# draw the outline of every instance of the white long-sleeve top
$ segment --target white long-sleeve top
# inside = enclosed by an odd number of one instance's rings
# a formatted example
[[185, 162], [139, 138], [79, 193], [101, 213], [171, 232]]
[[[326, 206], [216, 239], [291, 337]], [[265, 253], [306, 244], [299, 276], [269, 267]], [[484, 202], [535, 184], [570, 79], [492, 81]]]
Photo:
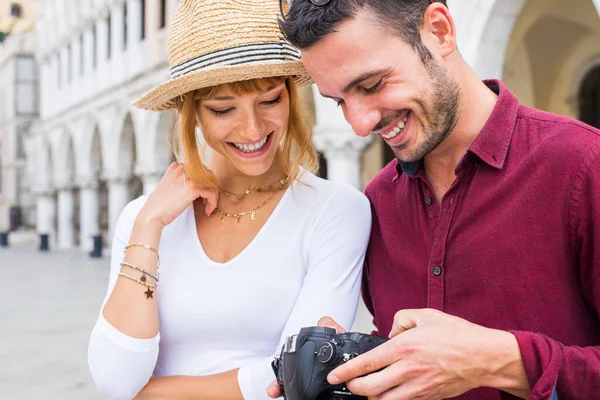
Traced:
[[[97, 387], [111, 399], [132, 399], [146, 385], [152, 374], [159, 377], [175, 375], [204, 376], [239, 368], [238, 382], [245, 400], [267, 399], [266, 388], [275, 379], [270, 363], [286, 338], [299, 332], [302, 327], [314, 326], [322, 316], [330, 316], [348, 329], [354, 321], [360, 290], [360, 277], [371, 226], [371, 214], [369, 202], [363, 194], [353, 188], [324, 180], [306, 172], [302, 178], [304, 185], [296, 182], [288, 188], [270, 217], [254, 239], [238, 256], [225, 263], [213, 262], [205, 253], [197, 235], [193, 207], [189, 207], [172, 223], [163, 229], [159, 249], [161, 262], [160, 283], [157, 294], [160, 321], [159, 334], [151, 339], [137, 339], [124, 334], [108, 323], [101, 313], [91, 335], [88, 352], [89, 366]], [[128, 243], [134, 221], [145, 201], [143, 197], [132, 201], [123, 211], [116, 227], [112, 246], [110, 278], [106, 302], [117, 280], [124, 247]]]

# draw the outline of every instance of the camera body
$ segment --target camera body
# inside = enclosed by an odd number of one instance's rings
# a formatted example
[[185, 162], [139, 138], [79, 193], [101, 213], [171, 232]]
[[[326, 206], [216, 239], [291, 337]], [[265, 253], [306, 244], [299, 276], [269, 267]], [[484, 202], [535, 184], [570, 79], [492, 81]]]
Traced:
[[320, 327], [309, 327], [301, 329], [300, 333], [289, 337], [282, 347], [281, 354], [277, 355], [272, 365], [279, 385], [284, 396], [288, 400], [349, 400], [367, 399], [365, 397], [352, 394], [344, 384], [332, 385], [327, 382], [327, 375], [338, 366], [370, 350], [387, 341], [387, 338], [352, 332], [337, 334], [335, 329]]

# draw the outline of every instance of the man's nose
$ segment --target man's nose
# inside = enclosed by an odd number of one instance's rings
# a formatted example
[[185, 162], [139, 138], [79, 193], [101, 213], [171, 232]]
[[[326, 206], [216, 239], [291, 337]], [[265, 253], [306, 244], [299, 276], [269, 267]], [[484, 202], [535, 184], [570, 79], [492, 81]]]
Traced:
[[346, 119], [350, 124], [355, 134], [362, 137], [366, 137], [372, 132], [374, 128], [381, 120], [381, 113], [376, 109], [371, 107], [363, 101], [357, 100], [346, 102], [344, 106], [344, 115]]

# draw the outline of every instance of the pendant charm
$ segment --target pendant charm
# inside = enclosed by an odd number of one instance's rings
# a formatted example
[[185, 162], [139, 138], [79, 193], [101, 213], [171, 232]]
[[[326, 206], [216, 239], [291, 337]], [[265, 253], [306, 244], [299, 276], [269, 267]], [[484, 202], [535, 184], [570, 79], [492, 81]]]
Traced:
[[140, 279], [141, 282], [145, 283], [147, 279], [144, 273], [143, 275]]
[[257, 211], [253, 210], [251, 212], [251, 219], [254, 220], [256, 219], [256, 212]]
[[221, 216], [221, 222], [224, 222], [225, 219], [225, 215], [223, 213]]
[[243, 215], [235, 214], [234, 213], [234, 217], [237, 218], [237, 222], [239, 223], [242, 216]]
[[148, 290], [145, 292], [144, 292], [146, 295], [147, 299], [153, 298], [153, 292], [149, 287]]

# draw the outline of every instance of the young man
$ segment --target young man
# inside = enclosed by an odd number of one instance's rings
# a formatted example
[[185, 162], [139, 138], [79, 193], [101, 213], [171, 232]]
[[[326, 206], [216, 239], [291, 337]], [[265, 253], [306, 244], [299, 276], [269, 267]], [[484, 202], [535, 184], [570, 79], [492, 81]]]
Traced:
[[[366, 190], [373, 207], [373, 227], [363, 281], [363, 295], [380, 335], [390, 335], [391, 341], [335, 369], [328, 377], [331, 383], [348, 381], [348, 388], [355, 393], [379, 399], [440, 399], [458, 396], [462, 399], [504, 399], [517, 397], [535, 399], [588, 399], [600, 397], [600, 224], [594, 222], [600, 214], [600, 131], [577, 121], [519, 105], [517, 98], [498, 80], [481, 81], [457, 52], [455, 23], [444, 1], [418, 0], [295, 0], [281, 24], [287, 38], [303, 50], [303, 60], [323, 96], [336, 100], [357, 135], [381, 134], [399, 158], [383, 169]], [[269, 390], [271, 397], [279, 394], [273, 385]]]

